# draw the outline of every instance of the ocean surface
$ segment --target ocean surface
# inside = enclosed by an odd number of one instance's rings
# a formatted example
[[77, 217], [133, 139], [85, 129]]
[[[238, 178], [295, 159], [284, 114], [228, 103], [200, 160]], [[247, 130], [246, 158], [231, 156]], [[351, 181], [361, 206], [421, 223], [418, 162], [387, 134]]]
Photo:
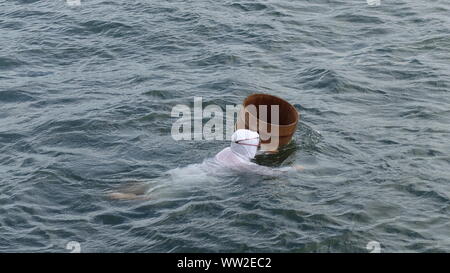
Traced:
[[[78, 245], [81, 252], [371, 252], [370, 246], [379, 244], [381, 252], [450, 252], [450, 0], [381, 0], [380, 6], [369, 6], [366, 0], [261, 0], [251, 1], [227, 0], [163, 1], [81, 0], [81, 5], [68, 5], [64, 0], [0, 0], [0, 252], [70, 252], [71, 245]], [[171, 135], [172, 124], [171, 109], [178, 104], [192, 105], [195, 97], [203, 97], [203, 105], [237, 105], [251, 93], [266, 93], [279, 96], [291, 102], [301, 113], [301, 121], [293, 141], [278, 154], [258, 156], [258, 164], [275, 167], [303, 164], [305, 171], [274, 178], [252, 175], [231, 175], [224, 177], [205, 175], [196, 165], [229, 145], [228, 141], [174, 141]], [[153, 189], [146, 200], [111, 200], [107, 194], [130, 185], [145, 185]]]

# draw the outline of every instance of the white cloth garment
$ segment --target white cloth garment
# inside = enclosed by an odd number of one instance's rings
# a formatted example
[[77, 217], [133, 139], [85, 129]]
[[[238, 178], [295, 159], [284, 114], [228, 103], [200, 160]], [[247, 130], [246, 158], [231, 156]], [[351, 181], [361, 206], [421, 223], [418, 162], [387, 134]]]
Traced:
[[138, 187], [131, 187], [121, 192], [112, 192], [109, 196], [114, 199], [145, 199], [148, 197], [142, 193], [162, 196], [174, 193], [171, 189], [176, 189], [181, 192], [180, 188], [185, 187], [186, 191], [197, 185], [208, 182], [218, 182], [217, 178], [230, 175], [234, 173], [258, 175], [271, 176], [278, 176], [295, 169], [291, 167], [279, 168], [274, 169], [256, 164], [250, 161], [255, 157], [259, 143], [259, 137], [258, 133], [248, 130], [239, 129], [232, 136], [232, 142], [230, 147], [224, 149], [213, 158], [209, 158], [200, 164], [193, 164], [180, 168], [176, 168], [166, 172], [167, 179], [163, 179], [165, 183], [157, 182], [150, 184], [138, 185]]
[[256, 132], [244, 129], [239, 129], [231, 136], [231, 146], [222, 150], [214, 158], [214, 164], [237, 172], [248, 173], [253, 173], [262, 175], [273, 176], [280, 175], [292, 169], [291, 167], [279, 168], [275, 169], [259, 165], [250, 161], [255, 157], [259, 143], [259, 134]]

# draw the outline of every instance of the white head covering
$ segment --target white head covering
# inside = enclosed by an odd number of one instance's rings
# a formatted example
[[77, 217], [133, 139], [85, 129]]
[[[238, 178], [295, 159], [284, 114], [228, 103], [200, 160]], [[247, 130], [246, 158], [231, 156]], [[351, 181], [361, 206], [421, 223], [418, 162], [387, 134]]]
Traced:
[[240, 129], [235, 131], [231, 138], [231, 150], [238, 155], [248, 160], [254, 158], [256, 154], [259, 142], [259, 133], [245, 129]]

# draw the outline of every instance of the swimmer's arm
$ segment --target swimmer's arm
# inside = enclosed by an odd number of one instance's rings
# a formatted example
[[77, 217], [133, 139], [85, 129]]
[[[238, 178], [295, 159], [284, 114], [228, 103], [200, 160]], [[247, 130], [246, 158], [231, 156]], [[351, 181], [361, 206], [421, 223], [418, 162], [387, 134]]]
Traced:
[[305, 169], [301, 165], [296, 165], [292, 167], [272, 168], [260, 165], [254, 163], [250, 163], [249, 166], [252, 172], [268, 176], [277, 176], [285, 174], [290, 172], [301, 171]]
[[149, 189], [149, 185], [142, 183], [134, 183], [130, 185], [121, 189], [121, 190], [113, 192], [109, 192], [107, 195], [110, 199], [123, 200], [145, 200], [149, 199], [149, 196], [145, 193], [147, 193]]
[[149, 198], [148, 196], [135, 194], [133, 193], [111, 192], [113, 193], [109, 193], [108, 196], [110, 199], [123, 200], [148, 200]]

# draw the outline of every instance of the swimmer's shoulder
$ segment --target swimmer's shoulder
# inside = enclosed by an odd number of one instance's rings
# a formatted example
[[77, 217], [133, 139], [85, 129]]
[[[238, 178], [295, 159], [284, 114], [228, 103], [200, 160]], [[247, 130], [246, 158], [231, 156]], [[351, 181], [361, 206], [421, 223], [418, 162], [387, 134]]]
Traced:
[[232, 152], [230, 147], [226, 147], [228, 148], [225, 148], [215, 155], [215, 159], [219, 159], [229, 156]]

